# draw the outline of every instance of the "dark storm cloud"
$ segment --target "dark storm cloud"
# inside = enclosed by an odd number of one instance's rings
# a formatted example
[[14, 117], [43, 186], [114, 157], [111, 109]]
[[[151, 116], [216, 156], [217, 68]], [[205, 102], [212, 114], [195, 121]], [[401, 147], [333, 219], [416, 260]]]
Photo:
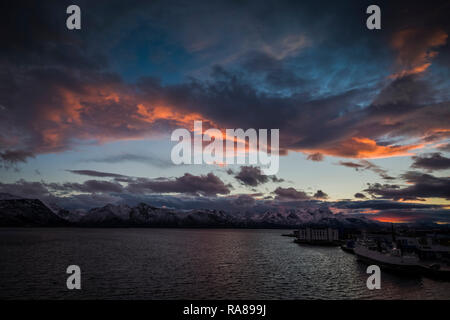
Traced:
[[[421, 146], [421, 142], [406, 144], [407, 138], [446, 137], [450, 109], [445, 85], [435, 86], [441, 78], [419, 78], [448, 48], [446, 37], [449, 23], [443, 8], [446, 2], [438, 1], [432, 5], [403, 2], [380, 2], [383, 9], [383, 25], [388, 26], [378, 33], [369, 33], [364, 24], [365, 10], [369, 2], [270, 2], [198, 2], [186, 5], [163, 2], [110, 3], [81, 1], [85, 27], [79, 32], [69, 32], [65, 27], [65, 9], [70, 2], [60, 1], [54, 4], [44, 3], [11, 4], [6, 10], [10, 18], [1, 20], [2, 49], [0, 53], [0, 99], [2, 116], [0, 120], [0, 152], [23, 150], [29, 155], [70, 150], [80, 141], [94, 141], [101, 143], [125, 139], [139, 139], [167, 132], [176, 127], [190, 127], [193, 119], [200, 118], [224, 128], [279, 128], [282, 154], [290, 150], [352, 158], [366, 158], [404, 155]], [[149, 69], [161, 64], [161, 77], [184, 65], [184, 60], [172, 61], [164, 52], [181, 51], [199, 60], [205, 69], [215, 66], [212, 77], [170, 82], [164, 79], [143, 77], [135, 83], [125, 81], [119, 73], [126, 64], [107, 62], [131, 61], [129, 47], [133, 54], [141, 38], [150, 44], [149, 50], [162, 51], [163, 63], [150, 64]], [[398, 142], [386, 145], [385, 137]], [[407, 6], [409, 10], [406, 15], [402, 6]]]
[[67, 170], [67, 171], [75, 174], [88, 176], [99, 177], [122, 178], [127, 176], [119, 174], [104, 172], [97, 171], [93, 170]]
[[426, 169], [431, 171], [436, 170], [443, 170], [450, 169], [450, 158], [445, 157], [443, 156], [439, 153], [433, 153], [429, 154], [422, 155], [416, 156], [411, 157], [414, 161], [411, 167], [416, 168], [421, 168]]
[[368, 188], [363, 190], [375, 197], [397, 200], [422, 200], [425, 198], [439, 198], [450, 199], [450, 178], [446, 177], [436, 177], [432, 175], [418, 172], [409, 171], [401, 176], [401, 178], [411, 185], [403, 188], [397, 185], [392, 185], [386, 184], [382, 185], [378, 183], [370, 184]]
[[278, 187], [278, 188], [274, 190], [275, 195], [276, 193], [277, 199], [286, 200], [310, 200], [311, 198], [310, 196], [303, 191], [299, 190], [297, 190], [291, 187], [287, 188]]
[[[106, 70], [107, 57], [88, 40], [89, 31], [69, 32], [65, 26], [66, 8], [71, 3], [67, 1], [52, 3], [44, 1], [40, 3], [26, 2], [15, 2], [8, 5], [7, 11], [10, 18], [2, 20], [0, 30], [4, 44], [0, 57], [0, 77], [2, 85], [0, 89], [1, 112], [0, 149], [4, 153], [8, 150], [24, 150], [27, 155], [67, 150], [73, 146], [70, 140], [92, 138], [106, 141], [149, 131], [145, 129], [141, 120], [134, 134], [130, 127], [133, 117], [120, 121], [130, 104], [123, 99], [118, 103], [117, 95], [123, 95], [128, 90], [118, 75], [112, 74]], [[89, 30], [89, 24], [95, 13], [86, 9], [83, 13], [84, 25]], [[15, 158], [10, 161], [19, 161], [23, 158]]]
[[212, 173], [205, 175], [195, 176], [186, 172], [183, 176], [173, 179], [164, 179], [154, 180], [141, 178], [129, 183], [127, 189], [129, 192], [136, 193], [181, 193], [192, 194], [209, 195], [211, 196], [221, 194], [230, 194], [230, 186], [225, 184], [221, 179]]
[[269, 181], [280, 182], [285, 181], [282, 179], [280, 179], [275, 176], [268, 176], [263, 173], [259, 167], [251, 166], [241, 166], [239, 172], [234, 176], [238, 181], [244, 185], [250, 186], [254, 187], [265, 183]]
[[[421, 148], [426, 144], [432, 142], [437, 142], [448, 137], [448, 124], [444, 119], [450, 116], [450, 103], [446, 97], [442, 87], [438, 89], [439, 86], [435, 83], [436, 88], [433, 88], [433, 83], [425, 78], [418, 75], [410, 75], [395, 80], [385, 87], [376, 98], [370, 107], [365, 110], [366, 114], [365, 119], [361, 125], [366, 127], [361, 129], [361, 134], [366, 135], [374, 135], [387, 134], [392, 138], [401, 139], [402, 136], [406, 137], [415, 138], [419, 141], [415, 146]], [[414, 150], [413, 146], [410, 150]], [[446, 99], [442, 101], [439, 99]]]
[[[86, 192], [115, 192], [113, 193], [127, 192], [143, 194], [148, 193], [179, 193], [207, 195], [211, 196], [219, 194], [229, 194], [231, 186], [226, 184], [218, 177], [212, 173], [205, 175], [197, 176], [187, 173], [180, 177], [176, 178], [167, 178], [161, 177], [152, 179], [148, 178], [138, 178], [111, 173], [94, 171], [95, 170], [72, 170], [71, 172], [83, 175], [99, 177], [103, 177], [114, 178], [114, 182], [106, 181], [89, 180], [81, 184], [75, 183], [53, 184], [54, 190]], [[123, 187], [121, 183], [127, 183], [127, 187]]]
[[284, 89], [288, 89], [301, 92], [310, 86], [307, 80], [300, 77], [281, 60], [266, 53], [256, 52], [252, 52], [245, 57], [242, 66], [249, 74], [259, 76], [262, 82], [270, 88], [275, 90]]
[[[43, 181], [29, 182], [24, 180], [20, 180], [14, 183], [0, 183], [0, 193], [9, 193], [15, 195], [26, 197], [33, 196], [39, 198], [45, 198], [52, 195], [67, 196], [73, 196], [73, 193], [84, 193], [88, 194], [103, 193], [119, 194], [132, 193], [142, 194], [155, 193], [173, 193], [197, 195], [215, 196], [219, 194], [229, 194], [231, 185], [227, 185], [218, 177], [212, 173], [197, 176], [187, 173], [180, 177], [176, 178], [166, 178], [162, 177], [153, 179], [145, 178], [137, 178], [115, 174], [90, 170], [73, 170], [75, 173], [83, 175], [108, 178], [114, 178], [113, 181], [95, 180], [88, 180], [81, 183], [75, 182], [53, 183], [47, 183]], [[127, 183], [126, 187], [120, 183]]]
[[355, 192], [354, 197], [359, 199], [363, 199], [367, 198], [364, 194], [360, 193], [356, 193]]

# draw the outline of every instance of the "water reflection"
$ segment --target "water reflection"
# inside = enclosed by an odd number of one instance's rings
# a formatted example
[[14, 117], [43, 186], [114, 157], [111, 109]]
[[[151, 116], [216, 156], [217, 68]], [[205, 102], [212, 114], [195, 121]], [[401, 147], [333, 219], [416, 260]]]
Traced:
[[[358, 262], [354, 256], [334, 247], [320, 247], [294, 244], [290, 238], [280, 236], [284, 231], [274, 230], [197, 229], [2, 229], [0, 248], [0, 298], [103, 299], [416, 299], [450, 299], [450, 283], [423, 278], [402, 277], [383, 272], [381, 280], [381, 290], [367, 290], [366, 285], [366, 265]], [[82, 270], [82, 290], [77, 292], [65, 290], [65, 268], [70, 264], [78, 264]]]

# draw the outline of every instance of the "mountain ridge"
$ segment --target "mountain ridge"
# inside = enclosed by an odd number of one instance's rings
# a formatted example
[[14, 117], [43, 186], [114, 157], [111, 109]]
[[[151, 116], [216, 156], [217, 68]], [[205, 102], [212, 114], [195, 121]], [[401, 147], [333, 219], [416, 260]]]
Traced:
[[363, 217], [356, 218], [338, 213], [334, 215], [328, 207], [314, 208], [298, 208], [281, 211], [268, 211], [261, 213], [241, 212], [229, 213], [222, 210], [204, 209], [180, 210], [165, 208], [160, 208], [144, 203], [140, 203], [134, 207], [124, 204], [108, 204], [102, 207], [93, 208], [87, 211], [79, 210], [72, 211], [48, 206], [38, 199], [26, 199], [7, 194], [4, 198], [0, 198], [0, 226], [50, 226], [103, 227], [210, 227], [233, 228], [297, 228], [303, 226], [324, 226], [340, 228], [378, 228], [380, 224]]

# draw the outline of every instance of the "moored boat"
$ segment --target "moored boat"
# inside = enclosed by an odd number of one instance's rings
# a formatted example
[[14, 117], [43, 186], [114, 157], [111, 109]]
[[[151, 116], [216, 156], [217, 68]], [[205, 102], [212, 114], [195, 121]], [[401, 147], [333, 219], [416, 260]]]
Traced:
[[404, 273], [414, 274], [418, 274], [422, 271], [422, 267], [420, 266], [418, 257], [414, 255], [403, 255], [401, 251], [397, 248], [393, 248], [389, 250], [380, 250], [378, 247], [360, 243], [357, 243], [354, 249], [354, 252], [358, 258], [360, 260], [364, 262], [377, 265], [381, 268], [387, 270], [394, 271], [398, 271]]

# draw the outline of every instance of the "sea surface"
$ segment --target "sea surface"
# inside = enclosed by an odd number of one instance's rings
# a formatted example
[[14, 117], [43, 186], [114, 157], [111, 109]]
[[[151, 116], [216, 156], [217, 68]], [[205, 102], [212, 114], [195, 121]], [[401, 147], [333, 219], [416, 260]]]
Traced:
[[[380, 290], [369, 290], [366, 286], [366, 265], [357, 261], [355, 256], [344, 252], [339, 247], [321, 247], [295, 244], [292, 238], [280, 236], [285, 230], [209, 229], [132, 229], [23, 228], [19, 229], [0, 229], [0, 299], [450, 299], [450, 282], [443, 282], [420, 277], [404, 277], [382, 272]], [[68, 290], [66, 286], [66, 268], [70, 265], [78, 265], [81, 269], [81, 290]]]

